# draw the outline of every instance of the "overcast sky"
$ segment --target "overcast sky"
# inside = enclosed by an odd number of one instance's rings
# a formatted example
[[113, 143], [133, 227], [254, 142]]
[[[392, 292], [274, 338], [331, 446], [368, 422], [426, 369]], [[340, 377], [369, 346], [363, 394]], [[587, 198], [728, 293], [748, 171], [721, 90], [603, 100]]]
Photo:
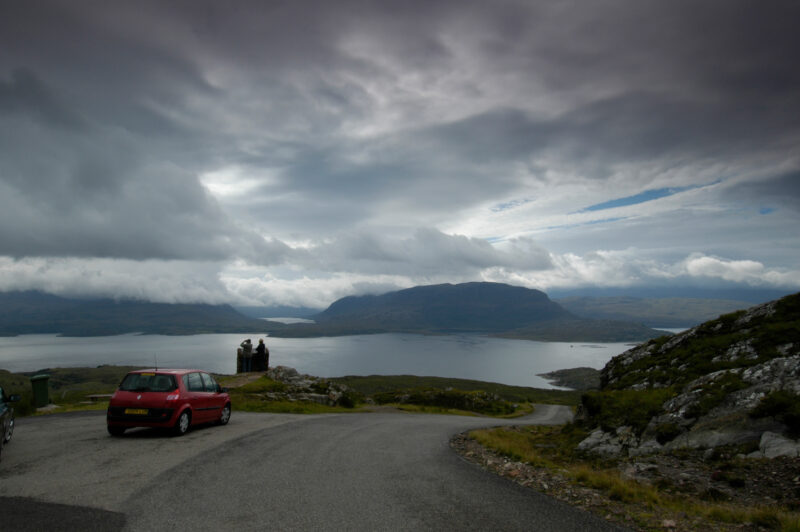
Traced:
[[0, 0], [0, 290], [37, 289], [61, 295], [95, 295], [172, 301], [324, 307], [339, 297], [444, 282], [499, 281], [548, 291], [576, 287], [738, 287], [800, 291], [800, 3], [793, 1], [485, 1], [183, 1]]

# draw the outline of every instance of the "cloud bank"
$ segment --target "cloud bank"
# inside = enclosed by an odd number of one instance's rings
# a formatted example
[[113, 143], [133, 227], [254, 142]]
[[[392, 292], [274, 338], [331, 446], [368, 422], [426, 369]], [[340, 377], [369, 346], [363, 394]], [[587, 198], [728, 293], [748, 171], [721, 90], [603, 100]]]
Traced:
[[49, 0], [41, 2], [5, 2], [0, 12], [0, 290], [26, 289], [158, 300], [325, 306], [337, 297], [436, 282], [495, 280], [539, 288], [594, 286], [627, 287], [721, 282], [744, 286], [799, 290], [800, 225], [800, 88], [796, 2], [688, 1], [515, 2], [412, 2], [403, 4], [303, 1], [281, 4], [241, 1], [226, 5], [207, 1], [79, 3]]

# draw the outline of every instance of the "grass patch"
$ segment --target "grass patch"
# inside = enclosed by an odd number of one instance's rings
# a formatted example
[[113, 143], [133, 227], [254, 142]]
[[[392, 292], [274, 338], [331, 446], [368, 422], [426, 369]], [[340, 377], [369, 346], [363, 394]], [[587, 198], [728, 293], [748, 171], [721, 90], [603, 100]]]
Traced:
[[514, 403], [541, 403], [573, 406], [577, 406], [580, 402], [581, 392], [577, 391], [551, 390], [517, 386], [513, 386], [467, 379], [456, 379], [426, 376], [398, 375], [391, 376], [372, 375], [368, 376], [348, 376], [335, 378], [330, 380], [345, 385], [366, 396], [372, 396], [379, 393], [394, 392], [399, 390], [430, 389], [446, 390], [450, 388], [465, 391], [483, 391], [494, 394], [507, 401]]
[[229, 393], [234, 394], [263, 393], [271, 393], [269, 392], [280, 393], [285, 392], [287, 388], [286, 384], [282, 382], [274, 380], [265, 375], [256, 380], [235, 388], [229, 390]]
[[372, 395], [373, 400], [379, 404], [397, 403], [473, 412], [485, 415], [505, 416], [515, 413], [517, 406], [493, 394], [483, 391], [466, 391], [451, 389], [413, 389], [379, 393]]
[[587, 417], [586, 426], [599, 426], [605, 431], [613, 432], [617, 427], [626, 426], [631, 426], [636, 434], [640, 435], [644, 430], [653, 416], [659, 413], [664, 402], [676, 394], [672, 389], [649, 389], [647, 390], [619, 390], [603, 392], [589, 392], [584, 394], [581, 399], [584, 413]]
[[252, 412], [271, 413], [304, 414], [322, 414], [333, 413], [352, 412], [355, 410], [338, 407], [333, 407], [308, 401], [298, 401], [268, 400], [251, 395], [243, 395], [232, 399], [233, 410], [238, 411]]

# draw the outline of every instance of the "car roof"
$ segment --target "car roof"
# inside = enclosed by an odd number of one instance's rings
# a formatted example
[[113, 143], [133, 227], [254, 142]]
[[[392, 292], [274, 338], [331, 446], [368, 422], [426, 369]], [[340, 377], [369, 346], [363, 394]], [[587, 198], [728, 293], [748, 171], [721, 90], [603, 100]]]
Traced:
[[136, 370], [129, 372], [129, 374], [154, 373], [180, 375], [193, 372], [198, 372], [209, 373], [205, 371], [198, 369], [171, 369], [153, 368], [148, 369], [144, 369]]

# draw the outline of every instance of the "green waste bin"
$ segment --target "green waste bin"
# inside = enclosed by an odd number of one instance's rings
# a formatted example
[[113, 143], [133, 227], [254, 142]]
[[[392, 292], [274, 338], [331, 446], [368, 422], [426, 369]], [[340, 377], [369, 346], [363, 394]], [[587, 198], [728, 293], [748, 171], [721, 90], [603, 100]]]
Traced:
[[39, 374], [30, 378], [32, 386], [34, 408], [40, 408], [49, 404], [49, 391], [48, 387], [49, 375], [45, 374]]

